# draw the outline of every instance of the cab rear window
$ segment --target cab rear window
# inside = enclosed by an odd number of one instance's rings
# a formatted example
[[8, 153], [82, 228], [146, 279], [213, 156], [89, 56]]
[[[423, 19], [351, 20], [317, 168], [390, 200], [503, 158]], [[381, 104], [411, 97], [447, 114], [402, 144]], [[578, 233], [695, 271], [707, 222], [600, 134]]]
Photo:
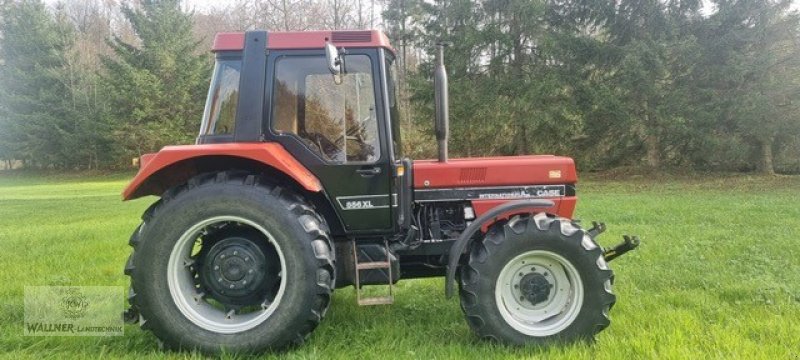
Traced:
[[235, 123], [239, 92], [239, 83], [242, 64], [241, 59], [226, 59], [222, 58], [217, 60], [210, 86], [203, 118], [203, 123], [201, 127], [200, 136], [233, 134]]

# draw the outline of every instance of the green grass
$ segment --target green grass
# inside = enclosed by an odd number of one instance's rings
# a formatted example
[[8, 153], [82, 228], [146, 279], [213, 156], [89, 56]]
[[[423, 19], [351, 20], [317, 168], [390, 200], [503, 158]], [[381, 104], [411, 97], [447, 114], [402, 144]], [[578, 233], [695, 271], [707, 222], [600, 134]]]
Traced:
[[[604, 246], [617, 242], [623, 233], [639, 234], [644, 242], [639, 250], [612, 263], [616, 276], [617, 303], [612, 312], [612, 326], [600, 334], [596, 343], [544, 348], [513, 348], [476, 340], [464, 321], [456, 299], [444, 300], [442, 279], [401, 281], [394, 306], [356, 307], [352, 288], [338, 289], [327, 317], [303, 347], [278, 354], [264, 354], [261, 358], [581, 358], [606, 359], [655, 358], [747, 358], [800, 359], [800, 183], [799, 177], [706, 176], [698, 178], [640, 177], [623, 181], [598, 179], [580, 182], [578, 216], [586, 220], [599, 219], [608, 223], [609, 231], [600, 238]], [[128, 285], [121, 271], [129, 251], [127, 241], [142, 212], [155, 198], [121, 202], [119, 196], [127, 177], [118, 175], [88, 177], [64, 176], [0, 175], [0, 355], [12, 358], [181, 358], [201, 355], [161, 352], [154, 337], [134, 326], [126, 326], [124, 337], [27, 337], [22, 334], [24, 285]]]

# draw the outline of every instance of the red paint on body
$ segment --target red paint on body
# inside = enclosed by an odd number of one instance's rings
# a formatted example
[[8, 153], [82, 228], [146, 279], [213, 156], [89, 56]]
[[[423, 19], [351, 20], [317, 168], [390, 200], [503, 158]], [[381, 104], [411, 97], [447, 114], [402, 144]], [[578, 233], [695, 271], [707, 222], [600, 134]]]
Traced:
[[[515, 215], [525, 213], [533, 213], [544, 212], [567, 218], [572, 218], [578, 198], [574, 196], [568, 196], [560, 198], [545, 198], [554, 202], [554, 208], [531, 208], [519, 209], [513, 212], [505, 213], [498, 216], [497, 219], [507, 219]], [[480, 216], [495, 207], [514, 200], [471, 200], [476, 216]], [[485, 232], [494, 221], [492, 221], [482, 226], [481, 230]]]
[[216, 34], [212, 47], [212, 51], [239, 51], [243, 50], [244, 46], [244, 32], [239, 32], [237, 33], [220, 33]]
[[[484, 187], [539, 185], [574, 184], [578, 181], [573, 158], [548, 155], [533, 155], [531, 156], [495, 157], [457, 159], [451, 159], [444, 163], [433, 160], [414, 161], [414, 187], [418, 189], [438, 189]], [[536, 211], [544, 211], [569, 218], [573, 215], [577, 199], [573, 196], [545, 198], [554, 202], [555, 206], [549, 209], [529, 209]], [[477, 217], [497, 206], [509, 201], [510, 200], [472, 200], [472, 202]]]
[[563, 184], [572, 184], [578, 181], [573, 159], [566, 157], [547, 155], [533, 155], [531, 156], [495, 157], [451, 159], [444, 163], [433, 160], [426, 160], [414, 161], [414, 188], [423, 189], [470, 187]]
[[206, 157], [223, 156], [253, 160], [272, 167], [292, 178], [308, 191], [317, 192], [322, 191], [322, 186], [318, 179], [306, 168], [293, 157], [284, 147], [277, 143], [227, 143], [223, 144], [214, 144], [171, 146], [165, 147], [157, 153], [142, 155], [140, 162], [140, 170], [123, 192], [123, 199], [128, 200], [148, 195], [159, 195], [168, 188], [170, 184], [186, 180], [195, 173], [191, 161]]
[[[340, 31], [315, 31], [293, 32], [268, 32], [268, 49], [278, 50], [283, 49], [322, 49], [327, 41], [331, 41], [334, 45], [347, 48], [372, 47], [380, 47], [395, 52], [388, 38], [381, 30], [342, 30]], [[211, 51], [232, 51], [243, 50], [245, 33], [241, 32], [217, 33]]]

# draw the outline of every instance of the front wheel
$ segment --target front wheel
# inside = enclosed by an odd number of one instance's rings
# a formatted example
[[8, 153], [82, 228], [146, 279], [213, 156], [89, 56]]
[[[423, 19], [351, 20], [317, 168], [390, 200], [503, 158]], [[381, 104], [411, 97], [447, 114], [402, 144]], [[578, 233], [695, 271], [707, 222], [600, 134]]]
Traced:
[[493, 225], [481, 241], [473, 243], [467, 263], [460, 267], [460, 289], [461, 305], [468, 322], [480, 337], [515, 344], [540, 344], [593, 339], [595, 335], [609, 325], [608, 312], [615, 302], [611, 287], [613, 275], [602, 255], [602, 250], [589, 235], [567, 219], [542, 214], [517, 216], [506, 222]]

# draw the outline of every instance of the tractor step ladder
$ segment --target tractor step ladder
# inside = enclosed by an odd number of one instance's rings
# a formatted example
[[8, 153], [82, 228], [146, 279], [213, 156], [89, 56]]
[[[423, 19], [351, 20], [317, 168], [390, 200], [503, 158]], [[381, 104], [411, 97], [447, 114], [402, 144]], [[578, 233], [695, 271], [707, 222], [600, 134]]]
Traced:
[[[355, 241], [352, 241], [353, 245], [353, 252], [355, 268], [355, 285], [358, 305], [364, 306], [375, 305], [388, 305], [393, 303], [393, 286], [392, 282], [393, 278], [388, 242], [384, 239], [384, 245], [386, 261], [376, 261], [359, 263], [359, 253]], [[386, 296], [369, 297], [363, 297], [360, 272], [364, 270], [381, 270], [386, 268], [388, 276], [388, 293]]]

